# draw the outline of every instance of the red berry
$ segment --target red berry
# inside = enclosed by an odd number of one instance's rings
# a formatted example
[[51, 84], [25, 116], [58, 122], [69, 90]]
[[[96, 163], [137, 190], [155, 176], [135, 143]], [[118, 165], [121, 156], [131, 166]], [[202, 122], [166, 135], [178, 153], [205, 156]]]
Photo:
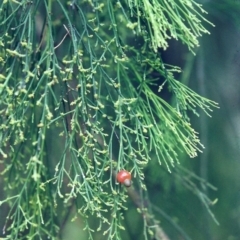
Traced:
[[125, 170], [121, 170], [118, 172], [116, 177], [118, 182], [125, 185], [126, 187], [130, 187], [132, 182], [131, 181], [131, 173]]

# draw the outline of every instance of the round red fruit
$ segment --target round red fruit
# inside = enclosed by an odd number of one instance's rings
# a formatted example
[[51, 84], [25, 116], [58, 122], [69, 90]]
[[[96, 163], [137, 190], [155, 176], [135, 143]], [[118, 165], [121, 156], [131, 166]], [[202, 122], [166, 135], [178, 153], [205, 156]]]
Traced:
[[132, 183], [131, 180], [131, 173], [125, 170], [120, 170], [117, 174], [117, 176], [116, 177], [118, 182], [125, 185], [126, 187], [130, 187]]

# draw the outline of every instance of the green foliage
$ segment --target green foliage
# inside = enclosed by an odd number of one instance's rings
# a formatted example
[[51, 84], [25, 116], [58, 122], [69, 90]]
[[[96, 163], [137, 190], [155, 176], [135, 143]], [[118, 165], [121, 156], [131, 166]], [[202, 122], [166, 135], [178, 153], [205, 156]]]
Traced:
[[[200, 96], [174, 78], [174, 73], [180, 72], [180, 68], [164, 64], [158, 52], [159, 48], [166, 49], [170, 38], [180, 39], [192, 51], [202, 33], [207, 33], [201, 22], [204, 18], [198, 11], [204, 12], [200, 5], [191, 0], [174, 0], [105, 1], [101, 2], [95, 1], [25, 0], [17, 1], [3, 0], [0, 6], [0, 113], [0, 142], [1, 162], [4, 166], [2, 173], [6, 182], [5, 188], [6, 198], [0, 201], [0, 205], [8, 204], [10, 208], [3, 231], [6, 239], [42, 239], [47, 236], [57, 240], [61, 234], [60, 224], [65, 221], [72, 206], [77, 206], [76, 216], [85, 219], [86, 229], [91, 240], [93, 230], [86, 219], [91, 216], [97, 217], [99, 224], [98, 231], [103, 231], [106, 239], [121, 239], [119, 230], [124, 228], [122, 223], [124, 204], [127, 198], [127, 191], [115, 181], [115, 175], [118, 170], [127, 169], [132, 173], [135, 185], [146, 191], [143, 170], [153, 155], [160, 164], [164, 162], [169, 172], [178, 162], [178, 151], [184, 151], [191, 157], [195, 157], [202, 147], [197, 134], [191, 126], [188, 116], [189, 111], [196, 113], [198, 107], [208, 114], [217, 103]], [[161, 94], [163, 90], [169, 92], [174, 99], [173, 103], [167, 102]], [[145, 237], [155, 234], [146, 221]], [[156, 224], [154, 218], [150, 215], [151, 223]], [[162, 85], [156, 82], [163, 78]], [[141, 209], [142, 214], [147, 210]]]

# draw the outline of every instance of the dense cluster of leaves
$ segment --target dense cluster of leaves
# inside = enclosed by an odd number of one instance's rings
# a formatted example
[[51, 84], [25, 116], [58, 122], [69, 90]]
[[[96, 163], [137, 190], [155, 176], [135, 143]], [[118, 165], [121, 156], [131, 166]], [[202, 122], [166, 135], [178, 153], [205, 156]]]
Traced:
[[[92, 214], [99, 219], [99, 229], [106, 235], [106, 239], [121, 239], [119, 229], [123, 229], [121, 211], [127, 196], [125, 190], [115, 182], [115, 170], [129, 169], [141, 188], [145, 189], [143, 169], [154, 152], [160, 165], [163, 161], [169, 170], [178, 162], [178, 151], [184, 151], [191, 157], [195, 157], [202, 147], [197, 134], [191, 126], [187, 115], [189, 110], [196, 112], [196, 108], [200, 108], [208, 114], [216, 103], [200, 96], [174, 78], [174, 73], [181, 70], [177, 67], [163, 64], [157, 48], [167, 49], [169, 38], [179, 39], [192, 50], [198, 43], [197, 38], [208, 31], [202, 25], [201, 20], [205, 20], [199, 12], [205, 13], [200, 5], [191, 0], [174, 0], [102, 1], [22, 0], [16, 1], [4, 0], [0, 5], [0, 142], [1, 162], [4, 168], [6, 198], [0, 201], [0, 205], [8, 204], [10, 208], [3, 231], [7, 239], [39, 239], [45, 235], [56, 240], [59, 235], [59, 222], [63, 222], [70, 206], [76, 205], [76, 216], [87, 217]], [[172, 104], [160, 96], [163, 89], [170, 92], [175, 100]], [[86, 227], [92, 239], [92, 230], [86, 220]], [[63, 206], [67, 209], [59, 215], [59, 209]], [[163, 78], [162, 84], [158, 86], [156, 81]], [[106, 212], [110, 212], [112, 217], [107, 217]], [[157, 73], [159, 78], [154, 77], [153, 73]]]

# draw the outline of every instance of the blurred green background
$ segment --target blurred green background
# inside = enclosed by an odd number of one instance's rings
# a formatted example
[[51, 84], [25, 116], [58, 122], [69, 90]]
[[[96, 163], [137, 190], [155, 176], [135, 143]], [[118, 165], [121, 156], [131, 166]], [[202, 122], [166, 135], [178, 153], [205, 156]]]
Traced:
[[[205, 147], [204, 152], [195, 159], [190, 159], [186, 158], [183, 165], [187, 166], [190, 164], [195, 173], [207, 180], [218, 189], [216, 192], [211, 190], [207, 192], [211, 199], [217, 198], [219, 202], [211, 208], [220, 224], [219, 226], [216, 225], [199, 201], [191, 194], [184, 191], [180, 193], [176, 192], [172, 192], [161, 197], [172, 204], [168, 210], [161, 206], [169, 215], [175, 217], [180, 225], [186, 232], [191, 239], [234, 240], [240, 239], [240, 125], [240, 13], [240, 1], [205, 1], [204, 5], [208, 12], [208, 18], [215, 24], [215, 28], [209, 27], [211, 35], [202, 37], [196, 57], [189, 55], [178, 43], [174, 43], [170, 53], [163, 54], [171, 62], [182, 67], [185, 70], [180, 78], [187, 83], [197, 92], [219, 103], [220, 109], [213, 111], [211, 119], [200, 112], [200, 118], [192, 116], [192, 122], [194, 127], [200, 134], [200, 138]], [[171, 226], [166, 223], [167, 232], [172, 239], [184, 239], [176, 234], [172, 234]], [[162, 204], [163, 200], [159, 200]]]

